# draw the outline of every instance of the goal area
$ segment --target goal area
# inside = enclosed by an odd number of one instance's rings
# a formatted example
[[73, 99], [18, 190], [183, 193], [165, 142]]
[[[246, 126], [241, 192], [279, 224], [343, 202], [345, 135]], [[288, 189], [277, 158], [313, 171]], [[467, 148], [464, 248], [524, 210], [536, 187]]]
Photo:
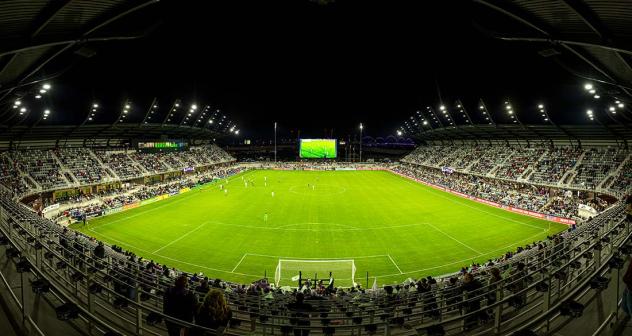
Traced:
[[353, 259], [343, 260], [337, 259], [321, 260], [279, 259], [275, 273], [275, 282], [276, 286], [286, 286], [297, 287], [300, 280], [304, 281], [309, 279], [313, 283], [322, 279], [327, 286], [329, 283], [330, 273], [336, 287], [351, 287], [355, 285], [355, 279], [356, 267]]

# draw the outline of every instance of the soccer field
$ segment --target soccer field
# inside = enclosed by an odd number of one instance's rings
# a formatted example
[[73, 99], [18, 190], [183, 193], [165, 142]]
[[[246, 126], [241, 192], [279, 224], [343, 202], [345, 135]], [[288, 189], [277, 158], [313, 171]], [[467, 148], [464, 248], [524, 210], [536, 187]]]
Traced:
[[[326, 277], [327, 270], [333, 270], [338, 286], [350, 285], [352, 260], [356, 268], [355, 280], [366, 287], [366, 272], [380, 284], [400, 282], [406, 278], [451, 273], [474, 261], [482, 262], [523, 245], [564, 230], [567, 226], [517, 214], [474, 202], [415, 182], [386, 171], [291, 171], [251, 170], [230, 178], [226, 194], [220, 188], [220, 182], [215, 182], [174, 197], [130, 210], [90, 220], [88, 226], [74, 224], [73, 228], [111, 244], [116, 244], [141, 256], [190, 272], [202, 272], [209, 277], [238, 282], [249, 282], [263, 277], [265, 272], [272, 281], [280, 260], [295, 260], [281, 263], [281, 284], [296, 285], [289, 280], [302, 269], [304, 278], [312, 278], [314, 272], [319, 272], [319, 277]], [[246, 188], [244, 180], [254, 182]]]

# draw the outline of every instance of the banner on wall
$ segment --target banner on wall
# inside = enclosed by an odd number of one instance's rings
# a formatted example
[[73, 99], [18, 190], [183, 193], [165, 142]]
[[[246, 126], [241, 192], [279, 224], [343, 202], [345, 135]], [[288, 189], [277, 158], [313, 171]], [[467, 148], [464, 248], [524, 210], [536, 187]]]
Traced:
[[123, 207], [116, 207], [118, 208], [114, 208], [106, 209], [104, 213], [107, 215], [120, 212], [123, 210]]
[[123, 210], [127, 210], [135, 208], [140, 206], [140, 202], [133, 202], [135, 203], [132, 203], [128, 204], [122, 206]]
[[61, 208], [60, 207], [60, 203], [57, 203], [50, 205], [46, 207], [42, 210], [42, 213], [46, 214], [47, 212]]

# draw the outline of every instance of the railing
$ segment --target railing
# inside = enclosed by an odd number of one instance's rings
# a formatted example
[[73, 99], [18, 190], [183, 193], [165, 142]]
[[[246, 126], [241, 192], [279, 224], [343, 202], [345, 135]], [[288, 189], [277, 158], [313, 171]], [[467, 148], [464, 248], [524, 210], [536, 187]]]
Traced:
[[[623, 222], [618, 212], [619, 208], [599, 217], [579, 233], [571, 234], [562, 242], [527, 255], [521, 259], [526, 265], [526, 272], [468, 293], [457, 287], [423, 293], [419, 292], [400, 293], [395, 297], [363, 295], [331, 298], [321, 302], [313, 301], [313, 305], [323, 309], [308, 318], [309, 325], [300, 325], [286, 305], [291, 296], [275, 293], [278, 297], [270, 303], [260, 297], [232, 293], [227, 295], [236, 318], [224, 332], [230, 334], [286, 332], [290, 329], [309, 329], [315, 331], [331, 332], [332, 328], [339, 334], [359, 332], [393, 334], [407, 334], [411, 328], [422, 334], [436, 328], [459, 333], [468, 328], [472, 320], [480, 320], [485, 315], [488, 321], [472, 327], [472, 334], [502, 333], [514, 329], [532, 319], [530, 326], [555, 316], [555, 308], [572, 296], [607, 265], [607, 261], [616, 253], [615, 242], [620, 245], [629, 238], [630, 226]], [[162, 298], [160, 294], [166, 286], [144, 274], [139, 264], [126, 262], [123, 268], [117, 267], [122, 259], [98, 260], [84, 250], [60, 246], [55, 232], [35, 218], [19, 212], [22, 208], [17, 205], [16, 209], [4, 209], [0, 230], [31, 264], [35, 277], [47, 279], [57, 292], [83, 308], [81, 316], [96, 326], [101, 322], [127, 333], [161, 335], [167, 333], [162, 325], [151, 325], [146, 322], [149, 315], [190, 328], [200, 328], [192, 324], [162, 315]], [[93, 293], [94, 285], [101, 287], [101, 293]], [[490, 298], [495, 288], [496, 300]], [[127, 295], [120, 293], [121, 287], [127, 291]], [[131, 284], [120, 279], [132, 279]], [[500, 265], [504, 270], [511, 265]], [[202, 329], [210, 334], [215, 331]]]

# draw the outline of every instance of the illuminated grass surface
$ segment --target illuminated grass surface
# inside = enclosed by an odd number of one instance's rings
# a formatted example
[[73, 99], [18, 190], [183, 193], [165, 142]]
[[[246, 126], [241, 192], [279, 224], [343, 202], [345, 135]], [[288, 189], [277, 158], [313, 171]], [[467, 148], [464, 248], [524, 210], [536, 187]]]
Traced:
[[[219, 189], [223, 180], [162, 201], [90, 221], [88, 226], [74, 225], [76, 229], [109, 243], [118, 245], [139, 255], [190, 272], [202, 272], [209, 277], [238, 282], [249, 282], [263, 277], [265, 271], [272, 280], [279, 259], [353, 259], [357, 268], [355, 280], [365, 285], [366, 271], [372, 279], [377, 276], [379, 284], [399, 282], [407, 278], [451, 273], [474, 261], [481, 262], [563, 230], [567, 226], [508, 212], [436, 190], [385, 171], [281, 171], [260, 170], [250, 171], [231, 177], [227, 185], [228, 195]], [[351, 271], [339, 271], [335, 275], [338, 285], [349, 285]], [[328, 270], [306, 266], [305, 273], [319, 272], [323, 277]], [[283, 272], [282, 284], [290, 284], [291, 272]], [[243, 178], [254, 183], [245, 188]]]

